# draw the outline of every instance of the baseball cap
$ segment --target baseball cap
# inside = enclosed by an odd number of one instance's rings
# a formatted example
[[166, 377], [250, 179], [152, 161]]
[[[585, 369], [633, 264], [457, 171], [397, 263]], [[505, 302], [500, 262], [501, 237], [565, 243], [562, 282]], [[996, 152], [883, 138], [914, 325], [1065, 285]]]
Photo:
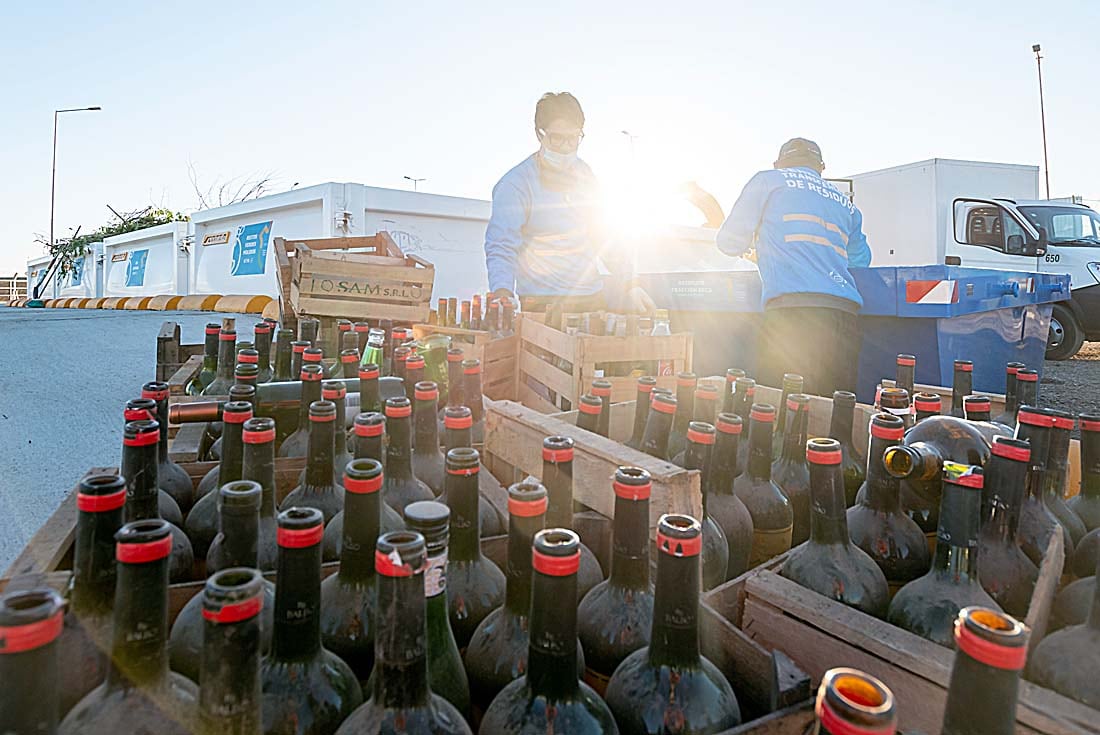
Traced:
[[803, 138], [792, 138], [782, 145], [775, 163], [776, 167], [786, 167], [798, 165], [814, 165], [824, 169], [824, 164], [820, 148], [816, 142]]

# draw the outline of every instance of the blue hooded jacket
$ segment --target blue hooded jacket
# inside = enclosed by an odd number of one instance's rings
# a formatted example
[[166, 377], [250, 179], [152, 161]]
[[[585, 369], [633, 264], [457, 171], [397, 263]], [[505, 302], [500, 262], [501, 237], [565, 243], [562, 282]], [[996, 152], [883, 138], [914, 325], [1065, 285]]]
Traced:
[[763, 305], [776, 298], [790, 294], [821, 294], [846, 300], [862, 307], [862, 300], [849, 271], [849, 267], [868, 267], [872, 255], [862, 230], [862, 215], [845, 194], [808, 166], [760, 171], [748, 182], [717, 235], [718, 248], [727, 255], [738, 256], [755, 247], [762, 284]]

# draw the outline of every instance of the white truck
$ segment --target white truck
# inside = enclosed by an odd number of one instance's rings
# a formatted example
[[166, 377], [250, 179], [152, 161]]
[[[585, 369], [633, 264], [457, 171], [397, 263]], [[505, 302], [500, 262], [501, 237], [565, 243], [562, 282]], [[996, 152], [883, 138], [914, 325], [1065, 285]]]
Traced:
[[944, 159], [934, 159], [848, 176], [854, 202], [861, 211], [874, 266], [944, 264], [986, 268], [1070, 274], [1072, 299], [1054, 305], [1046, 358], [1064, 360], [1076, 354], [1085, 340], [1100, 340], [1100, 215], [1088, 207], [1070, 202], [1038, 199], [1039, 167], [1031, 166]]

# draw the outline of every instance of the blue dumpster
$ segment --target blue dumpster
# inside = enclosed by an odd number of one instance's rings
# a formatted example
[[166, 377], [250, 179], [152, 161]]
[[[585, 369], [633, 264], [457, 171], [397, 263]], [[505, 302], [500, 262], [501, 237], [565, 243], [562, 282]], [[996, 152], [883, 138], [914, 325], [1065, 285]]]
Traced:
[[[916, 382], [945, 386], [952, 384], [954, 359], [971, 359], [974, 363], [974, 389], [999, 393], [1004, 391], [1004, 365], [1016, 360], [1042, 372], [1052, 303], [1070, 298], [1070, 278], [1064, 275], [933, 265], [914, 267], [879, 267], [851, 271], [865, 302], [860, 315], [864, 341], [859, 358], [858, 399], [872, 402], [878, 381], [895, 375], [895, 357], [899, 352], [917, 355]], [[761, 307], [759, 275], [753, 270], [642, 274], [641, 281], [659, 306], [670, 308], [675, 329], [696, 331], [695, 363], [698, 374], [721, 374], [727, 366], [737, 366], [752, 372], [755, 368], [755, 341]]]

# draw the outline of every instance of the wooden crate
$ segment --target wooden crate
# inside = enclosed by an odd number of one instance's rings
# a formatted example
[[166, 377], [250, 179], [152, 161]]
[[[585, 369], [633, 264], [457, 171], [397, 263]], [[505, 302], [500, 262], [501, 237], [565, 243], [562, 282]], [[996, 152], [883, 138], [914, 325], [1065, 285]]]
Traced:
[[181, 344], [180, 325], [174, 321], [168, 320], [163, 323], [158, 334], [156, 352], [156, 380], [168, 383], [173, 375], [187, 364], [192, 357], [196, 357], [200, 367], [204, 348], [204, 343], [192, 344]]
[[[816, 685], [826, 670], [840, 665], [856, 667], [881, 679], [896, 694], [899, 708], [899, 730], [938, 732], [941, 724], [954, 652], [892, 625], [806, 589], [777, 574], [789, 552], [705, 594], [706, 603], [765, 649], [786, 653], [798, 667], [810, 674]], [[1029, 682], [1021, 682], [1017, 720], [1018, 732], [1066, 735], [1082, 732], [1100, 732], [1100, 715], [1094, 710]], [[1054, 536], [1049, 547], [1025, 622], [1031, 627], [1033, 647], [1044, 635], [1062, 561], [1061, 535]]]
[[[525, 405], [545, 413], [556, 413], [566, 409], [565, 400], [571, 409], [579, 406], [579, 398], [589, 390], [592, 381], [597, 378], [596, 366], [628, 363], [672, 361], [672, 374], [658, 377], [658, 385], [675, 389], [676, 372], [691, 370], [693, 349], [693, 334], [685, 333], [662, 337], [643, 335], [631, 337], [570, 335], [542, 324], [541, 315], [521, 315], [517, 321], [520, 341], [518, 352], [517, 399]], [[612, 383], [611, 401], [615, 403], [633, 399], [636, 394], [636, 380], [631, 377], [604, 377]], [[554, 401], [549, 400], [550, 393], [556, 394]]]
[[482, 393], [491, 400], [516, 400], [516, 366], [519, 341], [518, 335], [492, 339], [487, 331], [465, 329], [426, 324], [416, 324], [412, 326], [414, 339], [422, 339], [434, 334], [443, 334], [451, 337], [451, 346], [463, 350], [464, 359], [476, 359], [480, 361], [482, 370]]
[[282, 240], [277, 247], [285, 248], [290, 266], [289, 304], [297, 315], [340, 317], [356, 320], [377, 319], [424, 322], [428, 317], [434, 279], [434, 265], [416, 256], [403, 253], [386, 231], [371, 237], [331, 238], [316, 240]]

